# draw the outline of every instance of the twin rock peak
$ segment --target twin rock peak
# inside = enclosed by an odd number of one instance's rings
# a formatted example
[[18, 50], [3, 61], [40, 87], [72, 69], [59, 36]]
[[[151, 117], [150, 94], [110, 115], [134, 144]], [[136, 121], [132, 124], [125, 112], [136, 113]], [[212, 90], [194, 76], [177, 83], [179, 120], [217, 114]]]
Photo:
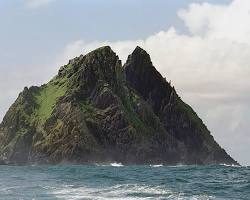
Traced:
[[154, 67], [147, 52], [138, 46], [128, 58], [123, 67], [118, 57], [108, 45], [97, 49], [86, 55], [82, 55], [72, 60], [66, 65], [61, 67], [57, 75], [49, 82], [39, 87], [26, 88], [18, 97], [6, 114], [0, 126], [0, 159], [3, 163], [12, 164], [45, 163], [55, 164], [64, 162], [83, 163], [89, 164], [94, 163], [121, 162], [125, 164], [217, 164], [221, 163], [232, 164], [239, 164], [224, 151], [214, 139], [207, 128], [190, 106], [183, 102], [174, 89], [161, 75]]

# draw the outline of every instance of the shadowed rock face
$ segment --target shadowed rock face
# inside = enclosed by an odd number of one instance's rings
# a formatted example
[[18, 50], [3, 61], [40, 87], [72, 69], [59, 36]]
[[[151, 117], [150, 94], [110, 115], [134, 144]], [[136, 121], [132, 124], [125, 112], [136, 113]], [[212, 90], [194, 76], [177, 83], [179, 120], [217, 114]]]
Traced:
[[121, 66], [120, 60], [110, 47], [106, 46], [72, 60], [66, 65], [61, 67], [57, 75], [48, 83], [39, 87], [25, 88], [6, 114], [0, 126], [0, 162], [17, 164], [34, 163], [52, 163], [67, 162], [84, 163], [111, 162], [115, 161], [127, 164], [155, 164], [159, 163], [170, 164], [213, 164], [218, 163], [237, 164], [214, 140], [207, 128], [192, 109], [179, 98], [175, 90], [160, 74], [153, 66], [149, 55], [138, 46], [129, 57], [125, 65]]

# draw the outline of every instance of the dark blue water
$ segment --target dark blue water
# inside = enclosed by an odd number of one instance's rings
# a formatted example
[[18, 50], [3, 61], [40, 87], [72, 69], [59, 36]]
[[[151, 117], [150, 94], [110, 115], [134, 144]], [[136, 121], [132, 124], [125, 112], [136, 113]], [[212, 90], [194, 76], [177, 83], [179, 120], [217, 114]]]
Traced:
[[112, 166], [97, 166], [61, 165], [59, 166], [0, 166], [0, 200], [21, 200], [42, 199], [46, 200], [57, 199], [73, 200], [78, 199], [88, 199], [92, 200], [97, 199], [165, 199], [205, 199], [231, 199], [235, 200], [240, 199], [250, 199], [250, 167], [212, 166], [154, 166], [122, 166], [118, 165]]

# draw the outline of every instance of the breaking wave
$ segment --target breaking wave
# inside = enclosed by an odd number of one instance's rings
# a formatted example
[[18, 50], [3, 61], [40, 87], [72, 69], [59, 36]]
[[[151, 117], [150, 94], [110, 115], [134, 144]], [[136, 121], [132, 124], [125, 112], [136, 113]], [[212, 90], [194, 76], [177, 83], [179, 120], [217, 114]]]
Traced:
[[150, 167], [163, 167], [163, 164], [158, 164], [156, 165], [150, 165]]
[[101, 164], [97, 163], [94, 165], [98, 166], [107, 167], [113, 166], [111, 167], [121, 167], [125, 166], [121, 163], [113, 162], [115, 163], [110, 163], [106, 164], [105, 162], [105, 164]]
[[125, 166], [121, 163], [111, 163], [110, 165], [113, 167], [120, 167]]
[[62, 189], [53, 192], [56, 198], [63, 199], [79, 200], [81, 199], [104, 200], [108, 199], [125, 200], [130, 199], [128, 200], [152, 199], [175, 199], [182, 200], [191, 199], [202, 200], [214, 198], [212, 196], [202, 195], [198, 195], [190, 197], [189, 198], [185, 197], [183, 193], [179, 193], [159, 186], [152, 186], [133, 184], [126, 184], [124, 185], [117, 185], [112, 187], [104, 188], [90, 188], [82, 187], [78, 188], [66, 187]]

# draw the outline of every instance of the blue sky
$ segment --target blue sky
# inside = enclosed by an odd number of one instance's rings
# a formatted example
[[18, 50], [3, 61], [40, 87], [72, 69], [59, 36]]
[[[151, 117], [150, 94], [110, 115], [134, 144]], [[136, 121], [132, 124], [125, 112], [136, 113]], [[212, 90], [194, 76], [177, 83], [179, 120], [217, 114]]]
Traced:
[[[181, 32], [185, 30], [181, 21], [177, 18], [176, 13], [181, 7], [185, 7], [192, 2], [202, 2], [204, 1], [178, 0], [159, 0], [155, 1], [147, 0], [109, 0], [105, 1], [99, 0], [75, 0], [71, 1], [65, 0], [59, 0], [34, 8], [30, 8], [26, 0], [13, 0], [11, 1], [0, 1], [0, 22], [1, 26], [0, 37], [0, 52], [3, 57], [1, 64], [12, 65], [16, 65], [25, 64], [27, 59], [33, 57], [42, 58], [44, 62], [49, 61], [54, 54], [65, 46], [68, 42], [84, 38], [85, 41], [102, 40], [118, 40], [137, 39], [144, 38], [158, 31], [167, 29], [170, 25], [176, 25]], [[228, 0], [211, 0], [206, 2], [222, 3], [229, 2]], [[15, 62], [16, 58], [19, 62]]]
[[250, 164], [250, 159], [246, 152], [250, 152], [250, 130], [247, 125], [250, 118], [249, 100], [250, 96], [246, 93], [250, 88], [248, 78], [250, 74], [249, 66], [250, 60], [250, 39], [248, 38], [250, 30], [250, 0], [244, 0], [110, 0], [12, 0], [10, 1], [0, 1], [0, 117], [1, 120], [8, 108], [25, 86], [39, 85], [50, 79], [67, 60], [101, 45], [111, 45], [118, 54], [124, 61], [126, 57], [136, 45], [140, 45], [150, 53], [154, 64], [161, 73], [174, 83], [181, 97], [194, 108], [208, 126], [216, 140], [235, 158], [243, 164]]

